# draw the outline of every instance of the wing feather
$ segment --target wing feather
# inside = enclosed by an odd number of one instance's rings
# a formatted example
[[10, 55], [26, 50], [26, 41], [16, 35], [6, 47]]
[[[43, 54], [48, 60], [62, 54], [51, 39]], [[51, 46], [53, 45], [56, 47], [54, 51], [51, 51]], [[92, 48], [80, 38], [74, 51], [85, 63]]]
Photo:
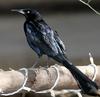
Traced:
[[65, 51], [65, 46], [63, 42], [60, 38], [57, 32], [56, 30], [54, 34], [56, 35], [54, 35], [57, 42], [62, 50]]

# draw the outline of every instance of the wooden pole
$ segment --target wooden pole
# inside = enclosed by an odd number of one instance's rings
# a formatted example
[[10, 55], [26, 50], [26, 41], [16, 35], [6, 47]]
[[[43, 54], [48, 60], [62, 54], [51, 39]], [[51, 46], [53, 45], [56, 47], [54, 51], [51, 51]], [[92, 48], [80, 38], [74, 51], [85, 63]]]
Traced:
[[[54, 90], [71, 89], [78, 89], [78, 88], [77, 84], [75, 80], [71, 74], [68, 69], [67, 70], [64, 66], [60, 66], [56, 65], [54, 69], [54, 67], [44, 68], [43, 67], [37, 68], [31, 69], [33, 68], [27, 69], [28, 71], [27, 81], [25, 85], [25, 87], [28, 87], [34, 91], [40, 91], [44, 90], [49, 89], [53, 86], [58, 77], [58, 74], [56, 68], [58, 69], [59, 73], [59, 78], [57, 83], [54, 89]], [[4, 93], [8, 93], [16, 91], [20, 88], [21, 88], [24, 82], [24, 80], [27, 78], [23, 75], [25, 75], [25, 71], [17, 71], [13, 70], [9, 71], [5, 71], [1, 70], [0, 73], [0, 90], [1, 94], [2, 92]], [[78, 68], [91, 79], [92, 79], [95, 72], [95, 70], [92, 66], [88, 65], [90, 66], [77, 66], [77, 68]], [[95, 81], [98, 85], [100, 88], [100, 66], [95, 67], [97, 68], [97, 72], [96, 76]]]

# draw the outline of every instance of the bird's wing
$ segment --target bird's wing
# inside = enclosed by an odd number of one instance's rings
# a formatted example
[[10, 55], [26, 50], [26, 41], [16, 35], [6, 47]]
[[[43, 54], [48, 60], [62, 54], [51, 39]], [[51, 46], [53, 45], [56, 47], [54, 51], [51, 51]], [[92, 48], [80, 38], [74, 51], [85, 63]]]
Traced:
[[65, 51], [65, 46], [63, 42], [60, 38], [56, 30], [54, 33], [56, 35], [54, 35], [57, 42], [62, 50]]
[[54, 54], [58, 54], [58, 45], [54, 37], [54, 33], [53, 30], [48, 27], [46, 28], [44, 29], [46, 30], [41, 31], [42, 35], [42, 38], [46, 45], [56, 53]]
[[[36, 41], [39, 41], [37, 37], [36, 39], [36, 31], [34, 26], [30, 23], [25, 23], [24, 26], [25, 34], [27, 38], [27, 41], [30, 47], [40, 56], [42, 55], [42, 53], [40, 49], [38, 47]], [[34, 30], [33, 31], [33, 29], [34, 29]]]

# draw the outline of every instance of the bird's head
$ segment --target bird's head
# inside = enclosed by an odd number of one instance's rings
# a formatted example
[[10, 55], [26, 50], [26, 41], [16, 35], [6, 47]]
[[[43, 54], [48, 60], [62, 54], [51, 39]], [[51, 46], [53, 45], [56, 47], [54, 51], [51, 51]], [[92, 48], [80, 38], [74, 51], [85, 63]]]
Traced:
[[27, 20], [28, 19], [33, 20], [37, 20], [41, 19], [41, 15], [39, 14], [40, 13], [33, 9], [13, 9], [12, 11], [18, 12], [19, 13], [25, 16]]

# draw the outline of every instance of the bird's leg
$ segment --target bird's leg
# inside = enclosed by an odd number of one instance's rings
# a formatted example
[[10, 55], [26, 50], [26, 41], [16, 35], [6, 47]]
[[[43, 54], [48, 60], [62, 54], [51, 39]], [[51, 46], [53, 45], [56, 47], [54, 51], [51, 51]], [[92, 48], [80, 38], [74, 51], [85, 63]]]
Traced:
[[50, 57], [46, 56], [46, 60], [47, 58], [46, 63], [46, 67], [50, 67], [49, 61], [50, 59]]
[[33, 68], [39, 63], [40, 59], [39, 57], [38, 57], [35, 62], [31, 68]]

